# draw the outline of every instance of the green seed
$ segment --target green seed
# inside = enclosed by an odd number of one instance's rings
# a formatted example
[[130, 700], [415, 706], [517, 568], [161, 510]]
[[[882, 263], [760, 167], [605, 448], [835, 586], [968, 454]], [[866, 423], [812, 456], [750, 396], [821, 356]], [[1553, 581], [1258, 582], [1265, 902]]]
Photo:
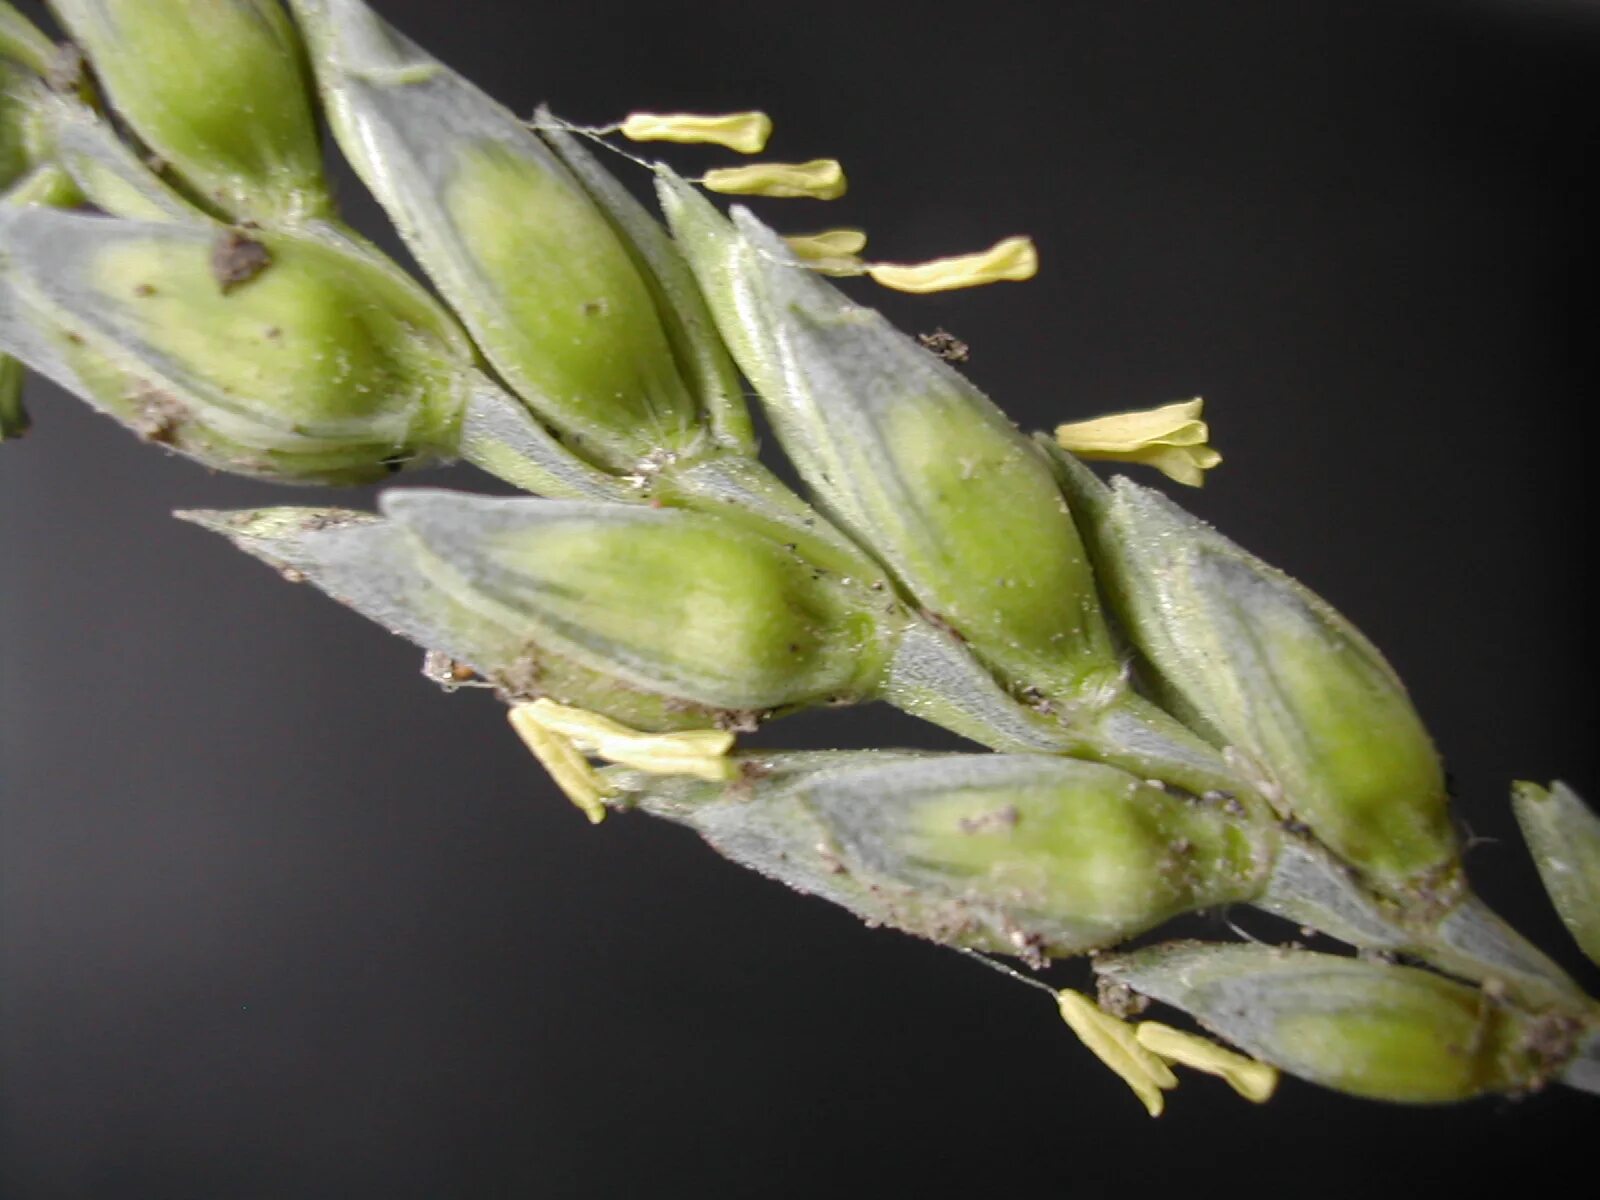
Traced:
[[1234, 819], [1217, 806], [1201, 805], [1111, 767], [1048, 755], [955, 756], [827, 774], [804, 787], [805, 800], [821, 815], [847, 866], [859, 863], [871, 873], [1002, 916], [1002, 924], [1047, 953], [1075, 953], [1121, 941], [1186, 911], [1251, 898], [1263, 885], [1272, 855], [1272, 834]]
[[175, 169], [203, 203], [226, 216], [269, 224], [299, 221], [326, 215], [333, 209], [322, 172], [322, 156], [302, 49], [292, 23], [275, 0], [54, 0], [54, 8], [76, 41], [86, 49], [115, 106], [144, 141]]
[[613, 177], [564, 125], [542, 108], [536, 115], [535, 127], [606, 215], [634, 259], [652, 294], [666, 334], [686, 381], [703, 406], [717, 441], [748, 457], [755, 458], [756, 445], [744, 396], [743, 382], [719, 334], [691, 269], [659, 220]]
[[359, 514], [298, 509], [186, 514], [188, 518], [233, 539], [242, 549], [312, 582], [389, 628], [471, 667], [517, 699], [544, 695], [647, 729], [695, 728], [714, 723], [746, 724], [771, 710], [862, 697], [876, 687], [895, 627], [881, 618], [855, 584], [819, 571], [786, 546], [715, 517], [669, 509], [526, 499], [493, 499], [429, 490], [386, 492], [387, 521]]
[[486, 306], [471, 302], [457, 306], [466, 315], [478, 310], [477, 338], [524, 396], [535, 399], [564, 427], [583, 433], [592, 453], [603, 453], [613, 466], [629, 466], [655, 449], [681, 450], [697, 438], [695, 407], [681, 379], [644, 280], [585, 192], [546, 153], [524, 155], [486, 141], [461, 147], [442, 199], [453, 229], [472, 263]]
[[716, 517], [677, 510], [536, 500], [496, 500], [435, 491], [386, 492], [383, 510], [418, 541], [424, 573], [443, 590], [497, 624], [525, 628], [541, 643], [595, 670], [631, 684], [724, 709], [757, 711], [825, 700], [858, 698], [875, 687], [886, 654], [885, 631], [865, 589], [818, 570], [785, 546]]
[[1403, 1103], [1438, 1103], [1465, 1100], [1486, 1093], [1535, 1089], [1554, 1076], [1576, 1051], [1583, 1025], [1573, 1017], [1531, 1014], [1506, 1006], [1483, 992], [1422, 970], [1264, 946], [1181, 943], [1101, 960], [1096, 970], [1136, 991], [1189, 1012], [1210, 1029], [1260, 1059], [1307, 1080], [1358, 1096]]
[[[873, 544], [895, 548], [890, 558], [927, 606], [1012, 679], [1058, 694], [1071, 692], [1096, 673], [1116, 675], [1117, 665], [1099, 608], [1088, 559], [1049, 471], [1009, 425], [985, 419], [988, 411], [973, 404], [968, 390], [932, 370], [924, 377], [927, 389], [892, 400], [879, 413], [883, 462], [851, 461], [856, 481], [875, 466], [891, 470], [889, 485], [866, 501], [874, 511]], [[877, 332], [860, 338], [849, 327], [817, 328], [795, 338], [802, 353], [853, 355], [852, 346], [878, 340]], [[902, 377], [909, 386], [917, 374], [907, 370]]]
[[710, 449], [715, 439], [693, 385], [697, 372], [681, 370], [642, 257], [574, 175], [524, 122], [406, 40], [356, 0], [296, 0], [334, 132], [353, 165], [396, 223], [412, 252], [462, 318], [492, 364], [537, 415], [565, 434], [573, 452], [606, 469], [631, 473], [643, 459], [658, 462]]
[[1074, 504], [1085, 516], [1109, 603], [1155, 670], [1171, 703], [1218, 742], [1245, 754], [1248, 769], [1264, 772], [1263, 785], [1283, 808], [1380, 887], [1422, 900], [1438, 888], [1456, 856], [1441, 765], [1425, 729], [1393, 670], [1365, 638], [1320, 598], [1250, 555], [1152, 490], [1118, 479], [1107, 494]]
[[0, 242], [7, 254], [5, 281], [29, 311], [34, 337], [5, 346], [143, 435], [225, 470], [291, 481], [347, 482], [384, 476], [396, 463], [452, 454], [460, 408], [474, 378], [463, 337], [429, 298], [384, 261], [334, 234], [236, 233], [201, 225], [149, 225], [33, 209], [0, 214]]

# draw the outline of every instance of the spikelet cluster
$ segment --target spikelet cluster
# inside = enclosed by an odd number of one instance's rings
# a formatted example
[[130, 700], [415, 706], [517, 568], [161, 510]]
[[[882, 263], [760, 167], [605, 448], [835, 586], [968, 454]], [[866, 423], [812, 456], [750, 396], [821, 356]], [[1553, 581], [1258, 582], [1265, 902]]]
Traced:
[[[434, 463], [463, 459], [526, 494], [495, 498], [422, 487], [387, 489], [366, 510], [292, 507], [180, 514], [419, 644], [434, 679], [495, 689], [513, 729], [585, 817], [638, 810], [692, 827], [723, 855], [862, 916], [963, 951], [1049, 992], [1066, 1024], [1157, 1115], [1181, 1068], [1218, 1075], [1249, 1101], [1266, 1101], [1282, 1071], [1363, 1097], [1425, 1104], [1562, 1084], [1600, 1092], [1600, 1009], [1476, 898], [1463, 874], [1439, 757], [1402, 683], [1377, 649], [1327, 603], [1144, 484], [1094, 475], [1085, 458], [1137, 465], [1195, 487], [1220, 463], [1198, 400], [1064, 422], [1050, 435], [1025, 436], [960, 372], [954, 340], [907, 338], [835, 278], [921, 293], [1032, 278], [1040, 258], [1026, 236], [919, 264], [872, 260], [861, 229], [779, 232], [724, 196], [833, 201], [849, 186], [840, 162], [759, 159], [777, 132], [766, 114], [633, 113], [604, 128], [511, 112], [354, 0], [56, 0], [70, 55], [0, 2], [0, 437], [24, 432], [23, 374], [38, 371], [147, 440], [213, 468], [288, 483], [363, 484]], [[1600, 956], [1600, 821], [1568, 788], [1518, 785], [1515, 808], [1560, 915], [1589, 956]], [[890, 703], [986, 747], [971, 753], [741, 750], [738, 735], [800, 709]], [[1355, 948], [1350, 956], [1252, 944], [1177, 942], [1118, 951], [1178, 915], [1226, 905], [1255, 905]], [[324, 176], [321, 121], [403, 238], [428, 287], [344, 224]], [[1089, 953], [1109, 1004], [1011, 969]], [[686, 179], [641, 146], [711, 145], [748, 159]], [[752, 392], [805, 490], [793, 490], [759, 458], [746, 398]], [[1157, 1021], [1123, 1019], [1151, 1000], [1182, 1010], [1235, 1049]], [[659, 216], [606, 168], [655, 186]]]

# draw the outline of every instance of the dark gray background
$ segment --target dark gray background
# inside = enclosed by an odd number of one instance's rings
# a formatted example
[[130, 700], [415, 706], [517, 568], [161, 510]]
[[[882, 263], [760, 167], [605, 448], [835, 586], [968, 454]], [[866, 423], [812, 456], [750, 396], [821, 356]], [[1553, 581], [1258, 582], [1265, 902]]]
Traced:
[[[217, 476], [154, 452], [73, 401], [35, 386], [36, 435], [0, 455], [0, 1197], [609, 1197], [668, 1187], [691, 1195], [1140, 1194], [1233, 1190], [1394, 1195], [1425, 1182], [1458, 1189], [1564, 1162], [1591, 1168], [1596, 1102], [1567, 1092], [1439, 1111], [1364, 1105], [1290, 1081], [1263, 1111], [1193, 1078], [1156, 1125], [1061, 1027], [1048, 1002], [944, 951], [880, 931], [723, 864], [684, 832], [634, 817], [591, 830], [554, 792], [481, 696], [443, 696], [417, 676], [418, 653], [167, 515], [172, 508], [322, 500]], [[854, 183], [845, 201], [764, 209], [790, 228], [865, 224], [882, 256], [909, 260], [1031, 231], [1044, 258], [1037, 282], [933, 299], [880, 298], [908, 329], [951, 328], [974, 345], [971, 373], [1026, 427], [1203, 393], [1226, 464], [1185, 503], [1333, 599], [1392, 655], [1449, 760], [1481, 890], [1576, 970], [1583, 966], [1541, 899], [1504, 801], [1512, 778], [1560, 776], [1600, 797], [1593, 736], [1590, 470], [1600, 7], [1580, 0], [1104, 0], [963, 7], [852, 3], [544, 4], [394, 0], [383, 11], [519, 111], [545, 100], [576, 120], [610, 120], [630, 109], [765, 107], [777, 118], [776, 157], [840, 156]], [[762, 736], [789, 745], [940, 744], [910, 721], [874, 708], [795, 719]], [[410, 481], [485, 487], [465, 470]], [[350, 210], [371, 230], [373, 206], [350, 184]]]

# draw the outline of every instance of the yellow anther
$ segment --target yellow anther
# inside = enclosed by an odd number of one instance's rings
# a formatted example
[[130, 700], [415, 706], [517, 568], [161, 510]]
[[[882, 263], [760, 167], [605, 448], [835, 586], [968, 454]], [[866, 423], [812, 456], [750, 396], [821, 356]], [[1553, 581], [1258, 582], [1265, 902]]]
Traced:
[[738, 773], [735, 764], [726, 757], [735, 742], [733, 733], [721, 730], [699, 730], [654, 734], [637, 731], [602, 715], [542, 698], [518, 707], [526, 719], [586, 753], [651, 774], [686, 775], [714, 782], [730, 780]]
[[806, 260], [822, 260], [855, 256], [865, 249], [868, 235], [860, 229], [840, 228], [804, 235], [787, 235], [783, 239], [799, 259]]
[[1241, 1096], [1255, 1103], [1264, 1103], [1274, 1094], [1280, 1074], [1275, 1067], [1229, 1050], [1205, 1038], [1153, 1021], [1139, 1023], [1135, 1030], [1137, 1040], [1142, 1047], [1163, 1059], [1222, 1078]]
[[509, 718], [513, 728], [570, 801], [586, 815], [592, 823], [599, 824], [606, 815], [597, 774], [571, 741], [546, 727], [531, 711], [532, 704], [519, 704], [510, 709]]
[[1191, 486], [1201, 486], [1205, 472], [1219, 464], [1223, 457], [1206, 443], [1210, 432], [1202, 416], [1203, 399], [1198, 398], [1146, 410], [1123, 413], [1059, 426], [1054, 435], [1061, 446], [1082, 458], [1139, 463], [1152, 466], [1176, 481]]
[[845, 194], [847, 183], [841, 164], [834, 159], [819, 159], [800, 164], [758, 163], [740, 167], [714, 169], [707, 172], [699, 181], [709, 190], [725, 194], [752, 195], [780, 198], [810, 198], [830, 200]]
[[1178, 1080], [1163, 1060], [1140, 1044], [1133, 1026], [1102, 1011], [1084, 995], [1069, 989], [1056, 993], [1062, 1019], [1094, 1054], [1130, 1087], [1144, 1104], [1152, 1117], [1161, 1115], [1165, 1105], [1162, 1090], [1176, 1087]]
[[853, 229], [835, 229], [808, 235], [788, 235], [783, 239], [797, 258], [809, 269], [831, 276], [857, 276], [865, 273], [868, 267], [858, 256], [868, 240], [864, 231]]
[[759, 153], [765, 146], [772, 130], [772, 121], [759, 110], [716, 115], [632, 113], [617, 128], [623, 137], [636, 142], [661, 141], [690, 144], [714, 144], [745, 154]]
[[1038, 267], [1037, 251], [1031, 239], [1026, 237], [1010, 237], [981, 252], [932, 260], [919, 264], [871, 264], [866, 273], [879, 284], [897, 290], [914, 293], [929, 293], [982, 285], [1002, 281], [1024, 281], [1035, 277]]

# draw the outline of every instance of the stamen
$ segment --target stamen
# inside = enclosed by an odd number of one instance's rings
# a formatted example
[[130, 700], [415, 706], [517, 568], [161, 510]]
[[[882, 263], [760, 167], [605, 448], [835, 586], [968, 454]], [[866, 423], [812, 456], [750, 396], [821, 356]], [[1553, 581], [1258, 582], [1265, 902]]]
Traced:
[[1279, 1079], [1279, 1071], [1270, 1065], [1231, 1051], [1205, 1038], [1153, 1021], [1139, 1023], [1135, 1030], [1139, 1045], [1164, 1059], [1222, 1078], [1241, 1096], [1255, 1103], [1263, 1103], [1272, 1097]]
[[1178, 1081], [1165, 1062], [1140, 1044], [1132, 1026], [1102, 1011], [1083, 994], [1066, 989], [1057, 993], [1058, 1006], [1063, 1020], [1094, 1054], [1130, 1087], [1144, 1104], [1152, 1117], [1160, 1116], [1164, 1108], [1163, 1090], [1175, 1087]]
[[836, 229], [809, 235], [794, 235], [783, 237], [786, 243], [799, 261], [808, 269], [830, 276], [858, 276], [866, 273], [867, 265], [858, 256], [860, 250], [864, 249], [867, 239], [863, 231], [852, 229]]
[[1038, 267], [1037, 251], [1031, 239], [1026, 237], [1011, 237], [982, 252], [933, 260], [919, 264], [871, 264], [866, 273], [879, 284], [897, 290], [920, 294], [982, 285], [1000, 281], [1023, 281], [1035, 277]]
[[858, 255], [867, 245], [867, 234], [860, 229], [838, 228], [805, 235], [786, 235], [783, 239], [797, 256], [803, 260], [824, 260]]
[[571, 802], [595, 824], [601, 823], [606, 814], [598, 777], [589, 763], [569, 740], [545, 727], [531, 712], [533, 705], [521, 704], [513, 707], [508, 714], [511, 725], [526, 745]]
[[735, 741], [733, 733], [722, 730], [698, 730], [653, 734], [635, 730], [602, 715], [542, 698], [518, 707], [524, 718], [596, 757], [653, 774], [690, 776], [713, 782], [731, 780], [737, 773], [737, 766], [727, 756]]
[[1193, 487], [1202, 485], [1205, 471], [1219, 465], [1223, 456], [1207, 444], [1210, 429], [1202, 417], [1203, 400], [1198, 398], [1146, 410], [1122, 413], [1059, 426], [1054, 433], [1060, 446], [1085, 459], [1141, 463], [1155, 468], [1176, 481]]
[[772, 122], [766, 114], [757, 110], [717, 115], [632, 113], [616, 129], [623, 137], [636, 142], [663, 141], [687, 144], [714, 144], [745, 154], [759, 153], [765, 146], [772, 130]]
[[847, 182], [840, 163], [833, 159], [819, 159], [800, 164], [760, 163], [739, 167], [714, 169], [708, 172], [698, 181], [709, 190], [723, 194], [754, 195], [778, 198], [810, 198], [830, 200], [845, 194]]

